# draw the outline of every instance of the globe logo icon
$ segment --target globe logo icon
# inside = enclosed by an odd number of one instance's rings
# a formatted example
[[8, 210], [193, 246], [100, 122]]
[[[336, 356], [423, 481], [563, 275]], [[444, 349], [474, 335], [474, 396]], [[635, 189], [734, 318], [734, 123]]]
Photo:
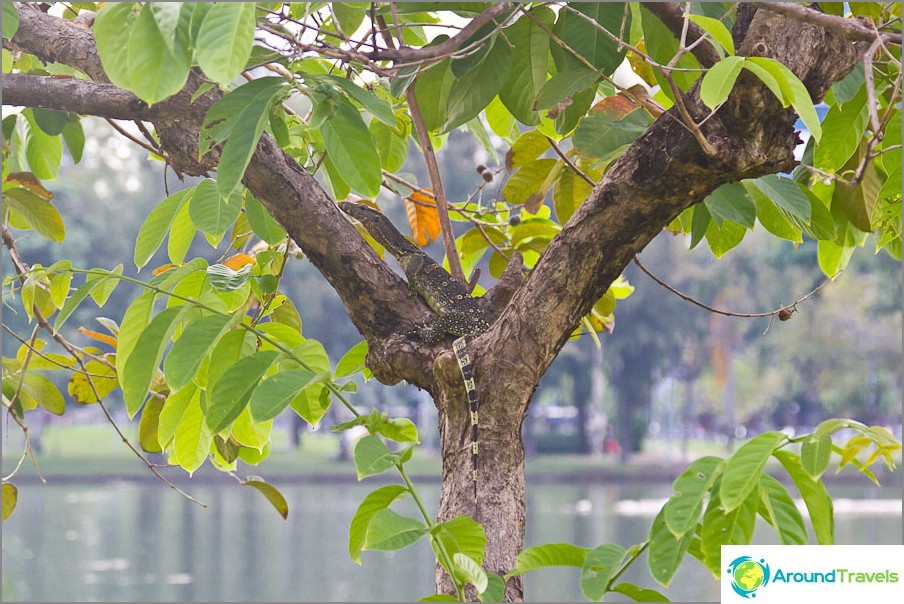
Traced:
[[768, 584], [770, 577], [770, 572], [769, 565], [762, 559], [757, 561], [748, 556], [741, 556], [732, 561], [727, 570], [732, 579], [732, 587], [737, 594], [745, 598], [752, 598], [756, 597], [756, 591]]

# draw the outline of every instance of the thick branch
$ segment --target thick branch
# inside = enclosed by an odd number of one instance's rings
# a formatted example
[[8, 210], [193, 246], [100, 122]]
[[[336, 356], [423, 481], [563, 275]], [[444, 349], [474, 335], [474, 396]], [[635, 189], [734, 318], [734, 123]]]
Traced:
[[[680, 40], [685, 26], [685, 17], [680, 3], [653, 2], [642, 5], [658, 18]], [[710, 67], [719, 61], [721, 57], [711, 43], [702, 43], [697, 45], [690, 51], [703, 67]], [[689, 48], [700, 38], [705, 36], [705, 32], [694, 23], [688, 22], [686, 33], [686, 44]]]
[[[871, 42], [877, 38], [877, 33], [875, 29], [866, 26], [857, 19], [851, 19], [825, 13], [797, 4], [785, 2], [766, 2], [757, 3], [757, 7], [791, 18], [798, 21], [814, 25], [853, 41]], [[878, 35], [885, 41], [894, 44], [902, 45], [902, 34], [882, 33]]]
[[72, 78], [62, 78], [17, 74], [3, 74], [3, 105], [33, 107], [71, 112], [83, 115], [91, 115], [113, 119], [136, 120], [175, 119], [186, 114], [185, 108], [169, 103], [161, 103], [150, 107], [133, 94], [111, 84], [101, 83]]

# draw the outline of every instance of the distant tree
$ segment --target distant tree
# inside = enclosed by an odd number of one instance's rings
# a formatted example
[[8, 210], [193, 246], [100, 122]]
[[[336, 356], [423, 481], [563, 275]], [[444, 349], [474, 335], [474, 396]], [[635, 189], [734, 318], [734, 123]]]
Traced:
[[[257, 4], [225, 3], [108, 3], [95, 15], [96, 4], [3, 4], [3, 103], [27, 108], [4, 118], [4, 240], [15, 270], [6, 284], [36, 328], [14, 335], [23, 343], [15, 358], [4, 359], [3, 403], [24, 428], [25, 410], [39, 405], [61, 414], [67, 403], [41, 372], [62, 368], [73, 371], [69, 391], [82, 404], [96, 403], [120, 387], [130, 417], [140, 416], [140, 444], [193, 470], [207, 459], [226, 472], [267, 457], [271, 420], [288, 407], [315, 424], [335, 398], [357, 416], [336, 429], [365, 425], [371, 434], [358, 442], [353, 455], [361, 478], [396, 468], [404, 482], [369, 494], [351, 525], [350, 554], [357, 561], [363, 549], [396, 549], [426, 536], [436, 551], [438, 598], [522, 599], [521, 574], [550, 564], [582, 565], [584, 593], [596, 600], [612, 589], [640, 599], [662, 596], [615, 579], [646, 550], [655, 577], [666, 586], [690, 547], [718, 575], [721, 543], [750, 541], [758, 507], [787, 543], [808, 539], [801, 519], [781, 484], [762, 472], [773, 454], [798, 483], [809, 481], [808, 502], [819, 542], [831, 542], [831, 514], [820, 482], [831, 432], [852, 427], [886, 459], [897, 444], [885, 433], [848, 420], [825, 424], [802, 444], [802, 457], [784, 448], [797, 442], [776, 431], [758, 435], [727, 461], [706, 457], [687, 471], [707, 483], [683, 486], [655, 521], [649, 541], [627, 550], [613, 543], [589, 551], [553, 545], [522, 551], [526, 509], [521, 426], [538, 381], [572, 335], [607, 331], [618, 299], [631, 292], [619, 275], [664, 227], [706, 242], [718, 257], [737, 245], [758, 219], [771, 234], [794, 241], [817, 240], [820, 267], [833, 276], [872, 232], [877, 245], [900, 259], [900, 4], [861, 3], [824, 5], [828, 12], [793, 4], [539, 3]], [[30, 229], [59, 244], [65, 224], [42, 181], [55, 179], [64, 143], [77, 161], [84, 141], [79, 114], [136, 122], [132, 139], [178, 174], [210, 177], [159, 202], [136, 239], [133, 262], [144, 267], [167, 237], [168, 265], [146, 282], [61, 261], [45, 267], [19, 255], [14, 232]], [[496, 283], [480, 300], [493, 325], [469, 344], [480, 407], [480, 469], [476, 501], [471, 492], [471, 417], [461, 373], [448, 341], [432, 346], [405, 335], [434, 315], [335, 205], [353, 194], [371, 202], [384, 187], [404, 198], [414, 241], [420, 246], [441, 235], [451, 275], [462, 283], [485, 255]], [[361, 371], [387, 384], [407, 381], [431, 393], [439, 412], [444, 477], [438, 520], [425, 509], [404, 468], [411, 448], [390, 449], [382, 439], [417, 442], [412, 422], [355, 410], [348, 378]], [[296, 306], [281, 278], [294, 244], [328, 280], [366, 343], [352, 348], [333, 369], [321, 343], [302, 337]], [[446, 195], [435, 157], [450, 131], [461, 128], [488, 144], [488, 128], [511, 145], [500, 170], [477, 166], [484, 183], [467, 201], [451, 202]], [[88, 294], [101, 306], [120, 279], [143, 288], [118, 323], [103, 322], [116, 335], [91, 334], [116, 352], [77, 348], [59, 331]], [[633, 409], [650, 374], [642, 348], [625, 348], [620, 360]], [[398, 175], [414, 139], [430, 173], [429, 188]], [[646, 83], [625, 89], [611, 78], [630, 50], [629, 60]], [[219, 250], [216, 263], [186, 254], [198, 231]], [[423, 519], [400, 517], [388, 505], [403, 494], [415, 498]], [[801, 166], [796, 158], [798, 116], [814, 141]], [[116, 226], [116, 214], [87, 208], [100, 235]], [[272, 485], [246, 478], [285, 514], [285, 501]], [[4, 518], [13, 509], [16, 487], [4, 482]], [[813, 105], [825, 98], [831, 108], [821, 121]], [[468, 228], [456, 240], [449, 217]]]

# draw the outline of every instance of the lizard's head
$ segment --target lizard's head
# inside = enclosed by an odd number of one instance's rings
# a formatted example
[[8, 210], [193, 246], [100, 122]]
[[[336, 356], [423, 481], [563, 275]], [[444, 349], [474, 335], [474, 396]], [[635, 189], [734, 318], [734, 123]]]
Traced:
[[386, 220], [386, 218], [381, 212], [370, 206], [354, 202], [342, 201], [337, 204], [340, 209], [347, 214], [362, 223], [368, 231], [371, 231], [370, 226], [376, 224], [382, 220]]
[[338, 207], [345, 213], [359, 221], [366, 231], [381, 245], [397, 258], [406, 255], [419, 253], [419, 249], [400, 233], [383, 213], [370, 206], [353, 202], [342, 201], [338, 203]]

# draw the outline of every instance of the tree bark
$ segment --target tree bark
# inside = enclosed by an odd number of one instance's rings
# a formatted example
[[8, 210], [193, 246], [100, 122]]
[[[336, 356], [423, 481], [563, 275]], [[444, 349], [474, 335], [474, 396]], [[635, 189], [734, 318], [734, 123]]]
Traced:
[[[523, 543], [525, 521], [524, 454], [519, 431], [536, 385], [579, 321], [638, 252], [684, 209], [700, 201], [721, 184], [792, 169], [797, 138], [793, 115], [754, 77], [744, 71], [727, 102], [701, 128], [719, 155], [707, 156], [673, 111], [667, 112], [614, 164], [548, 248], [523, 284], [515, 264], [502, 285], [486, 296], [492, 315], [500, 315], [488, 332], [469, 344], [480, 405], [480, 456], [478, 505], [471, 496], [468, 408], [456, 362], [449, 346], [425, 346], [400, 336], [431, 314], [424, 301], [410, 295], [404, 281], [389, 269], [363, 241], [321, 187], [265, 134], [261, 140], [242, 181], [264, 204], [337, 291], [354, 323], [371, 345], [367, 363], [381, 383], [393, 384], [404, 379], [430, 392], [439, 410], [444, 472], [439, 519], [467, 513], [485, 526], [488, 539], [485, 570], [502, 574], [510, 571]], [[820, 100], [832, 82], [850, 72], [867, 45], [772, 12], [756, 10], [737, 54], [770, 56], [784, 63], [803, 81], [815, 101]], [[20, 27], [8, 47], [77, 68], [97, 82], [107, 82], [88, 26], [50, 16], [31, 5], [19, 5]], [[156, 115], [137, 107], [135, 117], [152, 121], [169, 160], [180, 173], [204, 174], [216, 165], [217, 151], [198, 161], [198, 132], [205, 111], [220, 93], [211, 90], [193, 104], [188, 101], [202, 79], [194, 73], [183, 91], [152, 108]], [[46, 90], [42, 107], [73, 111], [112, 112], [117, 94], [95, 84], [93, 106], [58, 94], [58, 82], [28, 82]], [[698, 122], [708, 114], [694, 87], [684, 101]], [[506, 599], [520, 600], [524, 593], [518, 577], [507, 584]], [[447, 577], [437, 572], [437, 588], [452, 593]], [[8, 104], [38, 102], [9, 95], [3, 101]]]

